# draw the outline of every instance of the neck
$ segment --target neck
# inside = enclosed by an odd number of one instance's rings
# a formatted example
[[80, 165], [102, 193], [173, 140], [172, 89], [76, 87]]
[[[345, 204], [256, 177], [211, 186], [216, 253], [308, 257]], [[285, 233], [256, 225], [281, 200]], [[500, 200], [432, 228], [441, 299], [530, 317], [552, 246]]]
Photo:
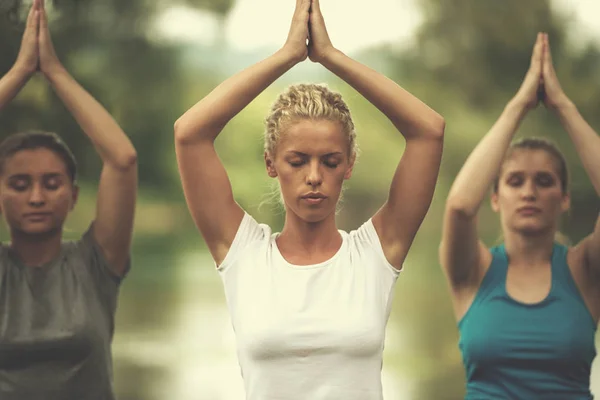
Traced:
[[311, 253], [329, 249], [333, 246], [339, 245], [341, 238], [336, 225], [335, 218], [335, 214], [332, 214], [322, 221], [311, 223], [303, 220], [293, 213], [287, 212], [284, 227], [278, 239], [279, 243], [293, 243], [294, 248]]
[[62, 232], [58, 230], [39, 235], [33, 235], [15, 231], [11, 231], [11, 243], [10, 248], [24, 265], [30, 267], [37, 267], [42, 266], [51, 261], [57, 258], [60, 253], [62, 237]]
[[535, 235], [526, 235], [522, 233], [512, 232], [505, 235], [505, 247], [511, 264], [530, 266], [538, 265], [547, 263], [551, 258], [554, 242], [554, 231]]

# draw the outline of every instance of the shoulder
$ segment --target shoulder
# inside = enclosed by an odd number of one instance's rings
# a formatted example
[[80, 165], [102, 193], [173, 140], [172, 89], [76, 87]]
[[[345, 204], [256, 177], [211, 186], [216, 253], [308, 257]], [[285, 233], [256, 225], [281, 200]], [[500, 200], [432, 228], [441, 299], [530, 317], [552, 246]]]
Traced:
[[257, 222], [249, 213], [245, 212], [234, 238], [224, 259], [217, 267], [221, 271], [226, 270], [248, 251], [251, 250], [255, 251], [264, 247], [263, 245], [270, 243], [274, 236], [273, 232], [269, 225]]
[[89, 272], [93, 281], [109, 283], [112, 287], [115, 284], [119, 285], [129, 271], [131, 259], [129, 260], [125, 272], [122, 276], [115, 274], [102, 249], [95, 237], [93, 227], [95, 222], [91, 222], [88, 227], [78, 239], [66, 240], [62, 242], [64, 260], [74, 268], [79, 268]]
[[396, 268], [387, 260], [379, 237], [371, 219], [369, 219], [358, 228], [347, 233], [344, 231], [340, 231], [345, 240], [348, 244], [348, 251], [363, 261], [369, 260], [370, 262], [379, 264], [395, 275], [398, 275], [402, 268]]

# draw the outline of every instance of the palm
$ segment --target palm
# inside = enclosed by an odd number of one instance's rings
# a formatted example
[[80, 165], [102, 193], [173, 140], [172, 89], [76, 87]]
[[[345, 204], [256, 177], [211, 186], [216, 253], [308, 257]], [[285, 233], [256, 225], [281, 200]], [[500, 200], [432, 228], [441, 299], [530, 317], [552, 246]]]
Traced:
[[40, 70], [47, 76], [60, 69], [61, 65], [56, 55], [49, 31], [47, 17], [44, 5], [44, 0], [41, 0], [40, 24], [38, 41], [39, 45], [39, 54]]
[[562, 104], [570, 102], [569, 101], [561, 86], [556, 74], [553, 64], [548, 38], [545, 34], [544, 39], [543, 66], [542, 72], [544, 83], [544, 105], [549, 108], [553, 109], [558, 107]]
[[27, 18], [26, 27], [23, 36], [19, 53], [17, 58], [16, 65], [29, 73], [33, 73], [37, 70], [39, 61], [38, 38], [39, 22], [39, 10], [38, 1], [34, 1]]
[[311, 61], [316, 62], [321, 62], [333, 48], [331, 41], [328, 34], [323, 16], [320, 9], [319, 0], [313, 0], [312, 5], [309, 24], [310, 36], [308, 47], [308, 55]]
[[297, 0], [296, 7], [287, 40], [284, 47], [290, 50], [294, 58], [299, 62], [303, 61], [307, 58], [308, 54], [307, 44], [306, 44], [309, 34], [308, 27], [310, 0]]
[[543, 86], [542, 65], [543, 51], [544, 47], [543, 38], [543, 34], [539, 33], [532, 54], [530, 67], [521, 86], [518, 91], [517, 96], [525, 105], [529, 109], [536, 107], [541, 99]]

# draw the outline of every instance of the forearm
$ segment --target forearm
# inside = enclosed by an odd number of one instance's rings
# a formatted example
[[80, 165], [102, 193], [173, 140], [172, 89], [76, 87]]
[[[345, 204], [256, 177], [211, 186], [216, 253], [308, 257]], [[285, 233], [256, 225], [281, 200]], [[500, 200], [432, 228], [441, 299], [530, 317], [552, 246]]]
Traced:
[[448, 205], [457, 209], [470, 216], [475, 216], [482, 202], [496, 177], [498, 176], [501, 165], [511, 141], [527, 111], [525, 107], [517, 101], [513, 100], [507, 104], [500, 117], [471, 153], [457, 176], [448, 196]]
[[225, 125], [272, 83], [297, 63], [293, 57], [283, 48], [266, 59], [246, 69], [223, 82], [210, 93], [180, 117], [175, 124], [175, 130], [177, 138], [186, 142], [201, 139], [215, 140], [218, 135]]
[[568, 133], [573, 143], [585, 169], [597, 193], [600, 195], [600, 138], [598, 135], [580, 114], [575, 105], [569, 102], [563, 106], [558, 107], [555, 111], [560, 120], [562, 125]]
[[0, 110], [8, 104], [19, 92], [22, 88], [27, 82], [30, 77], [30, 74], [23, 70], [16, 67], [12, 67], [0, 80]]
[[47, 77], [58, 96], [73, 116], [81, 128], [92, 142], [103, 161], [121, 169], [128, 169], [136, 163], [136, 152], [129, 139], [116, 122], [100, 103], [93, 98], [83, 87], [76, 82], [66, 70], [62, 69]]
[[384, 114], [404, 136], [407, 140], [427, 136], [441, 137], [444, 129], [444, 121], [441, 116], [417, 98], [388, 78], [366, 66], [350, 58], [340, 51], [336, 50], [321, 62], [325, 67], [345, 81], [361, 94]]

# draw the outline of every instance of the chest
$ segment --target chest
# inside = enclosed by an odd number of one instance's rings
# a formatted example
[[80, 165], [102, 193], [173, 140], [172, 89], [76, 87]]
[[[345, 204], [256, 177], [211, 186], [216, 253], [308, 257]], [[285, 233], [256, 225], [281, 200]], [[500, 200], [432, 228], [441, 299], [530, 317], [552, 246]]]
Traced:
[[6, 369], [32, 367], [48, 363], [75, 364], [87, 358], [91, 353], [105, 345], [105, 338], [109, 336], [110, 324], [98, 303], [95, 289], [82, 275], [83, 271], [74, 271], [67, 265], [56, 265], [49, 271], [28, 271], [17, 267], [4, 269], [0, 277], [0, 368]]
[[482, 366], [513, 366], [537, 368], [555, 368], [559, 369], [584, 365], [590, 365], [595, 355], [595, 345], [594, 341], [595, 327], [587, 309], [573, 299], [551, 292], [542, 303], [531, 305], [520, 304], [505, 294], [498, 293], [487, 298], [485, 302], [475, 306], [461, 323], [460, 330], [461, 334], [460, 345], [466, 363]]
[[383, 284], [364, 267], [354, 267], [350, 260], [342, 257], [330, 265], [313, 269], [298, 269], [269, 265], [269, 263], [255, 264], [251, 267], [241, 268], [235, 294], [229, 298], [239, 349], [252, 358], [277, 358], [294, 356], [303, 357], [327, 354], [344, 354], [355, 357], [379, 354], [382, 350], [388, 314], [387, 301], [392, 287], [384, 288]]

